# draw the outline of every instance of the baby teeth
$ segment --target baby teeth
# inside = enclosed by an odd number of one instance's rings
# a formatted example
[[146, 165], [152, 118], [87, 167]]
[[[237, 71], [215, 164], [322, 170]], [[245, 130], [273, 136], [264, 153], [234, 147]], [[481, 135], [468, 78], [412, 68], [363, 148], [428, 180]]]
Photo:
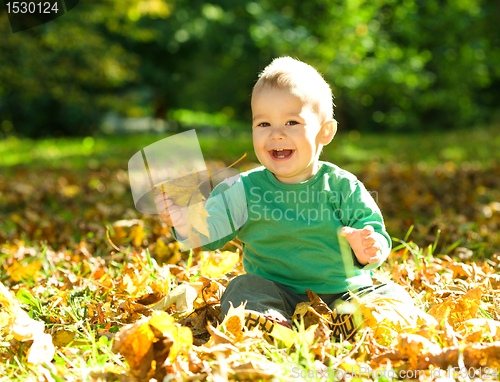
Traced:
[[[279, 148], [281, 149], [274, 149], [274, 150], [276, 153], [279, 152], [283, 151], [285, 149]], [[279, 159], [285, 158], [285, 156], [282, 156], [276, 155], [276, 158]]]

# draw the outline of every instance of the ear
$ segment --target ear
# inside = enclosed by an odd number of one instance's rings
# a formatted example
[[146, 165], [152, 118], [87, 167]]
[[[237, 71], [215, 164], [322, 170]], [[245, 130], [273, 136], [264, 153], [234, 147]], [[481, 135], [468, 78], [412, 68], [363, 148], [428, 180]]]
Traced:
[[320, 142], [319, 143], [323, 145], [323, 146], [329, 144], [335, 135], [337, 130], [337, 121], [334, 119], [330, 119], [323, 123], [323, 124], [319, 133]]

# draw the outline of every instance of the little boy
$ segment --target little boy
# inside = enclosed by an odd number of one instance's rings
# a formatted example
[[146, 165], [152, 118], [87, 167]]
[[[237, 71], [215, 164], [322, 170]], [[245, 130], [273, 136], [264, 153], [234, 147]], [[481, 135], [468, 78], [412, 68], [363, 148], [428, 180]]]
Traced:
[[[333, 309], [336, 301], [349, 299], [351, 293], [364, 293], [374, 290], [378, 293], [412, 303], [411, 298], [403, 288], [393, 283], [373, 287], [370, 271], [379, 266], [390, 254], [391, 240], [385, 229], [381, 213], [375, 202], [363, 185], [355, 176], [330, 163], [318, 161], [322, 148], [331, 141], [337, 131], [337, 123], [333, 118], [333, 106], [331, 89], [320, 74], [311, 66], [288, 57], [283, 57], [274, 60], [261, 74], [253, 90], [251, 102], [253, 118], [253, 144], [257, 158], [263, 166], [241, 174], [239, 180], [245, 189], [248, 215], [244, 224], [232, 234], [205, 246], [210, 251], [221, 247], [237, 235], [243, 246], [243, 262], [246, 273], [235, 278], [228, 284], [221, 301], [223, 316], [227, 313], [231, 302], [234, 307], [246, 302], [246, 309], [258, 313], [271, 320], [288, 326], [297, 304], [308, 300], [306, 289], [312, 290]], [[187, 213], [162, 194], [155, 197], [158, 213], [169, 226], [174, 227], [178, 239], [187, 237]], [[341, 245], [346, 238], [354, 253], [343, 257]], [[210, 215], [210, 198], [206, 207]], [[344, 336], [353, 332], [343, 331]]]

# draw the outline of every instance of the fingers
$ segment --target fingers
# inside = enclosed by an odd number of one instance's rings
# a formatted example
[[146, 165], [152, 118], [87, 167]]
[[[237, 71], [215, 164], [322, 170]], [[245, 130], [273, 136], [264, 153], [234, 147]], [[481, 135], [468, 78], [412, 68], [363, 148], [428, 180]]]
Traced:
[[159, 194], [155, 196], [154, 201], [155, 202], [158, 213], [163, 213], [173, 206], [174, 206], [174, 204], [173, 200], [164, 198], [163, 194]]
[[381, 249], [379, 244], [377, 243], [373, 245], [365, 248], [364, 251], [364, 253], [368, 255], [372, 255], [377, 254], [380, 250]]
[[341, 236], [346, 237], [351, 235], [355, 232], [359, 230], [356, 229], [351, 227], [346, 226], [342, 228], [341, 232]]
[[374, 232], [374, 230], [373, 226], [369, 225], [366, 225], [361, 231], [361, 236], [366, 239], [366, 238]]
[[362, 239], [362, 244], [366, 247], [372, 246], [372, 245], [376, 243], [376, 241], [374, 237], [372, 236], [370, 236], [363, 240]]
[[369, 237], [374, 231], [374, 227], [370, 225], [366, 225], [363, 229], [358, 229], [346, 226], [342, 228], [341, 232], [341, 236], [347, 237], [357, 232], [359, 232], [362, 238], [365, 239]]
[[172, 225], [175, 226], [182, 225], [179, 223], [182, 223], [183, 219], [183, 214], [179, 207], [178, 206], [174, 206], [175, 210], [171, 212], [170, 213], [170, 218], [172, 222]]
[[166, 224], [170, 226], [174, 226], [182, 220], [182, 213], [180, 210], [179, 206], [174, 204], [173, 200], [168, 199], [166, 193], [154, 195], [154, 200], [156, 207], [157, 212], [159, 216]]
[[157, 204], [161, 201], [165, 200], [172, 200], [168, 198], [165, 192], [160, 194], [156, 194], [154, 197], [154, 201], [156, 205]]

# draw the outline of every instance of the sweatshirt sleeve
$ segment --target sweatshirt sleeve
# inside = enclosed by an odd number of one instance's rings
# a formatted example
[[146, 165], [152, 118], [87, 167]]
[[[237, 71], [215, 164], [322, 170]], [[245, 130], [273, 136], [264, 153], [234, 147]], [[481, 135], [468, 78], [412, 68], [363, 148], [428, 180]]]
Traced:
[[[202, 248], [206, 250], [215, 250], [221, 248], [229, 241], [236, 237], [241, 226], [246, 222], [248, 215], [244, 186], [239, 175], [232, 178], [227, 179], [215, 188], [206, 202], [205, 207], [208, 214], [207, 221], [209, 232], [208, 237], [200, 233]], [[178, 240], [175, 230], [172, 227], [171, 231], [175, 239]], [[188, 239], [178, 241], [188, 246]]]
[[389, 235], [386, 231], [382, 215], [380, 210], [372, 196], [366, 189], [360, 180], [350, 181], [343, 189], [340, 208], [340, 212], [342, 223], [346, 226], [358, 229], [362, 229], [368, 225], [373, 226], [377, 240], [381, 247], [381, 258], [378, 262], [364, 265], [366, 266], [361, 265], [353, 252], [352, 254], [355, 266], [364, 270], [370, 270], [379, 267], [386, 259], [390, 253], [392, 243]]

